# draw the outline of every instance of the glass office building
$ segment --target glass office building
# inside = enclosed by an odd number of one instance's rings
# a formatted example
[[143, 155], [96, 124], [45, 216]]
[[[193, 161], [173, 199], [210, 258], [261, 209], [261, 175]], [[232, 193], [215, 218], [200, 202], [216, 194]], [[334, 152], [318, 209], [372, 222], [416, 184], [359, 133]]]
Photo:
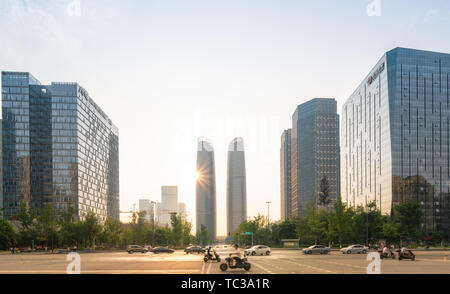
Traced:
[[216, 240], [216, 187], [215, 170], [214, 149], [212, 143], [207, 138], [201, 137], [198, 139], [197, 160], [197, 164], [196, 168], [198, 175], [196, 182], [196, 231], [200, 232], [202, 224], [206, 227], [210, 234], [210, 240]]
[[424, 215], [423, 232], [440, 231], [448, 235], [450, 231], [449, 213], [450, 177], [450, 128], [449, 89], [450, 55], [448, 54], [401, 48], [396, 48], [384, 54], [343, 106], [341, 130], [342, 198], [349, 205], [354, 206], [374, 202], [383, 214], [392, 214], [396, 205], [413, 199], [421, 203]]
[[283, 222], [287, 218], [292, 218], [292, 211], [291, 178], [291, 137], [292, 129], [288, 129], [283, 132], [281, 137], [280, 160], [280, 193], [281, 213], [280, 215]]
[[240, 138], [234, 138], [230, 144], [228, 150], [227, 175], [227, 230], [230, 234], [236, 231], [241, 223], [247, 220], [247, 208], [246, 185], [245, 155], [244, 148], [243, 139], [239, 137]]
[[291, 138], [291, 198], [292, 216], [305, 216], [307, 207], [311, 203], [315, 203], [316, 207], [319, 205], [319, 196], [321, 192], [320, 185], [321, 180], [325, 178], [328, 181], [330, 206], [335, 201], [340, 193], [340, 170], [339, 127], [339, 117], [337, 113], [337, 104], [335, 99], [325, 98], [315, 98], [298, 106], [293, 116]]
[[3, 174], [5, 218], [17, 216], [21, 201], [30, 207], [39, 208], [48, 203], [52, 204], [57, 210], [65, 210], [70, 204], [75, 207], [81, 219], [87, 211], [93, 211], [103, 222], [107, 218], [119, 219], [119, 194], [118, 129], [78, 83], [53, 83], [49, 85], [43, 85], [28, 72], [2, 72], [2, 120]]

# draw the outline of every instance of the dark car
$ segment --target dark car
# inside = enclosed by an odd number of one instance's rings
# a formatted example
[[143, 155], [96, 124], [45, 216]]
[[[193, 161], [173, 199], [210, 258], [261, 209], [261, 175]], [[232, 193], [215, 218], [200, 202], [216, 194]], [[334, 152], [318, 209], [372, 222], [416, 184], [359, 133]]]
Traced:
[[130, 255], [131, 254], [135, 252], [147, 253], [148, 251], [148, 249], [138, 245], [129, 245], [128, 244], [126, 252], [127, 251]]
[[188, 254], [191, 253], [196, 253], [200, 254], [201, 253], [205, 253], [205, 249], [199, 246], [190, 246], [186, 248], [185, 249], [184, 251]]
[[157, 247], [153, 248], [152, 252], [156, 254], [159, 253], [174, 253], [174, 250], [167, 247]]

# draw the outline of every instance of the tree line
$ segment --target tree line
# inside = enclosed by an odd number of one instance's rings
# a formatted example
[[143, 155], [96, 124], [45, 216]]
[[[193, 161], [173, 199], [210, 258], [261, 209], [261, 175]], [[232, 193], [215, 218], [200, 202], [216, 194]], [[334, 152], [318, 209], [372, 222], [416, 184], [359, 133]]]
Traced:
[[57, 211], [51, 203], [46, 205], [41, 209], [34, 209], [21, 204], [17, 218], [18, 226], [15, 230], [10, 221], [0, 218], [0, 250], [5, 250], [12, 247], [27, 248], [45, 248], [49, 250], [78, 247], [78, 249], [95, 248], [103, 248], [107, 249], [118, 248], [124, 248], [129, 245], [169, 246], [175, 248], [182, 248], [192, 243], [206, 245], [209, 240], [209, 234], [205, 227], [195, 236], [191, 234], [192, 224], [184, 219], [180, 214], [171, 214], [170, 225], [161, 226], [147, 220], [145, 212], [133, 212], [130, 223], [123, 223], [115, 219], [107, 219], [103, 222], [92, 212], [88, 212], [79, 220], [76, 209], [72, 206], [65, 210]]
[[[394, 245], [418, 243], [422, 242], [427, 233], [422, 231], [423, 216], [420, 204], [415, 201], [410, 201], [395, 207], [392, 216], [382, 214], [374, 202], [365, 206], [347, 207], [339, 197], [333, 205], [323, 205], [323, 202], [317, 205], [313, 202], [309, 203], [304, 217], [298, 217], [288, 218], [277, 224], [269, 224], [265, 216], [259, 215], [240, 224], [239, 228], [234, 232], [232, 238], [234, 243], [248, 246], [252, 244], [251, 235], [242, 235], [243, 231], [253, 233], [253, 244], [263, 244], [271, 246], [282, 246], [282, 239], [299, 239], [300, 245], [305, 246], [315, 244], [326, 244], [337, 247], [352, 244], [378, 244], [381, 240], [385, 243]], [[430, 243], [440, 243], [446, 236], [440, 232], [434, 232], [430, 236]]]

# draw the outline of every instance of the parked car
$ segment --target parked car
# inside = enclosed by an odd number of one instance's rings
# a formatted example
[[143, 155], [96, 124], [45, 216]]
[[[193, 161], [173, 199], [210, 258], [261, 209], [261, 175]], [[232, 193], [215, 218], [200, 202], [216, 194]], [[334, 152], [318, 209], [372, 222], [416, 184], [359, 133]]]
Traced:
[[368, 247], [358, 244], [354, 244], [340, 250], [343, 254], [353, 254], [351, 253], [365, 254], [369, 249]]
[[306, 254], [327, 254], [331, 251], [330, 247], [327, 247], [323, 245], [313, 245], [309, 247], [302, 250], [303, 253]]
[[156, 254], [159, 253], [174, 253], [174, 250], [167, 247], [157, 247], [153, 248], [152, 252]]
[[200, 246], [190, 246], [186, 248], [185, 249], [186, 254], [192, 253], [196, 253], [200, 254], [201, 253], [205, 253], [205, 249]]
[[129, 245], [128, 244], [126, 252], [127, 251], [130, 255], [131, 254], [135, 252], [147, 253], [148, 251], [148, 249], [138, 245]]
[[252, 255], [252, 256], [259, 255], [270, 255], [271, 251], [271, 248], [267, 246], [263, 245], [256, 245], [252, 247], [244, 250], [244, 254], [245, 256]]

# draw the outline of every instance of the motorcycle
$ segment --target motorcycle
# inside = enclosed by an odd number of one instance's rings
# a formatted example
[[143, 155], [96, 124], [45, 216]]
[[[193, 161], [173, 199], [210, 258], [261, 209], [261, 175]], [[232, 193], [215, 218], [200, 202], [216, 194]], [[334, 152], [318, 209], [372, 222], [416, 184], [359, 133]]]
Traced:
[[209, 260], [214, 261], [220, 262], [221, 260], [220, 256], [215, 252], [213, 254], [209, 253], [211, 254], [206, 253], [204, 256], [204, 259], [203, 259], [205, 263], [209, 261]]
[[380, 255], [380, 259], [391, 258], [391, 259], [395, 259], [395, 254], [391, 251], [390, 251], [387, 253], [385, 253], [380, 250], [378, 251]]
[[[242, 268], [246, 270], [247, 271], [249, 271], [251, 267], [251, 265], [246, 257], [242, 258], [236, 259], [232, 257], [227, 257], [224, 263], [220, 264], [220, 269], [225, 272], [228, 268], [233, 269], [238, 268]], [[235, 261], [235, 263], [233, 265], [232, 262], [233, 258]]]
[[415, 256], [413, 252], [411, 250], [407, 250], [407, 252], [405, 254], [401, 253], [401, 250], [397, 250], [398, 254], [398, 260], [407, 259], [409, 259], [413, 261], [415, 260]]

